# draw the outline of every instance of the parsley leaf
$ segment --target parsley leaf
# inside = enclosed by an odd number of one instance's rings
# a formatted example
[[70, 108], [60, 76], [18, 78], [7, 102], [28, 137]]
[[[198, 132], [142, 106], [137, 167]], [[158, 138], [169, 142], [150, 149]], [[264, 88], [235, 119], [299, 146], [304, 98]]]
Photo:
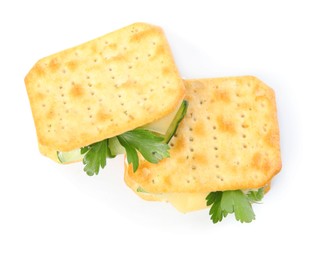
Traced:
[[256, 191], [253, 190], [248, 192], [247, 195], [251, 202], [253, 203], [261, 201], [264, 196], [264, 188], [261, 188]]
[[139, 160], [137, 152], [135, 148], [131, 145], [130, 145], [129, 141], [128, 141], [122, 136], [117, 136], [118, 140], [123, 147], [124, 147], [126, 152], [127, 158], [129, 164], [131, 163], [133, 164], [133, 168], [134, 172], [138, 169], [139, 164]]
[[85, 165], [84, 170], [89, 176], [96, 174], [96, 176], [99, 172], [100, 167], [103, 168], [105, 167], [107, 157], [113, 157], [108, 147], [108, 139], [101, 141], [82, 148], [81, 149], [81, 154], [85, 154], [83, 160], [83, 164]]
[[247, 196], [240, 190], [236, 190], [234, 191], [227, 191], [223, 192], [221, 204], [222, 211], [223, 210], [231, 214], [231, 213], [235, 212], [235, 219], [243, 223], [244, 222], [248, 223], [255, 219], [255, 215], [252, 208], [251, 204]]
[[240, 190], [221, 191], [211, 192], [206, 198], [207, 202], [207, 206], [212, 205], [209, 213], [211, 216], [211, 220], [215, 223], [220, 221], [229, 214], [234, 213], [237, 221], [249, 223], [256, 218], [251, 204], [253, 202], [260, 201], [263, 197], [264, 193], [264, 189], [262, 188], [257, 191], [251, 191], [246, 194]]
[[212, 223], [217, 223], [218, 221], [222, 221], [223, 218], [226, 217], [227, 213], [222, 211], [220, 205], [220, 204], [222, 197], [222, 192], [216, 191], [218, 192], [211, 192], [206, 198], [207, 202], [207, 206], [209, 206], [212, 204], [213, 204], [210, 210], [211, 220], [214, 222]]
[[117, 137], [121, 145], [125, 148], [127, 156], [128, 162], [132, 163], [134, 172], [136, 171], [139, 165], [139, 161], [137, 151], [139, 151], [146, 160], [152, 163], [157, 163], [161, 160], [165, 158], [169, 157], [169, 145], [164, 142], [164, 138], [150, 131], [143, 129], [134, 129], [134, 130], [126, 132], [118, 136]]

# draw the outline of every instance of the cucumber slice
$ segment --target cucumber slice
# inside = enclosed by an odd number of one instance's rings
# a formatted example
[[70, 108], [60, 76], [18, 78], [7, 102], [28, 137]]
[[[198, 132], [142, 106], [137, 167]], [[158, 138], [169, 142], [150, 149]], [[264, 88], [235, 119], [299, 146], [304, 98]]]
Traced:
[[123, 154], [125, 153], [125, 149], [119, 142], [117, 138], [118, 137], [113, 137], [108, 139], [108, 146], [110, 150], [112, 155], [115, 156], [119, 154]]
[[80, 149], [76, 149], [68, 152], [63, 152], [57, 151], [57, 157], [59, 161], [59, 162], [64, 163], [70, 163], [78, 161], [81, 161], [83, 159], [84, 155], [81, 154]]
[[154, 132], [164, 135], [165, 135], [171, 123], [174, 119], [181, 106], [182, 105], [178, 106], [177, 107], [173, 112], [172, 112], [166, 116], [156, 121], [143, 126], [141, 128]]
[[[77, 149], [67, 152], [63, 152], [57, 151], [57, 157], [60, 163], [70, 163], [79, 161], [83, 160], [84, 154], [82, 155], [80, 151], [82, 149]], [[123, 146], [121, 146], [117, 138], [115, 137], [111, 138], [109, 138], [108, 143], [109, 148], [111, 152], [111, 155], [114, 157], [119, 154], [124, 154], [125, 152], [125, 150]]]
[[146, 125], [141, 127], [141, 128], [164, 135], [164, 142], [168, 143], [171, 139], [175, 133], [179, 124], [185, 115], [187, 110], [188, 104], [187, 100], [183, 100], [180, 106], [175, 109], [175, 110], [165, 117], [159, 120]]
[[188, 106], [188, 101], [184, 100], [181, 105], [175, 116], [173, 120], [169, 126], [167, 130], [165, 135], [164, 142], [169, 143], [172, 138], [176, 132], [179, 125], [182, 120], [186, 114]]

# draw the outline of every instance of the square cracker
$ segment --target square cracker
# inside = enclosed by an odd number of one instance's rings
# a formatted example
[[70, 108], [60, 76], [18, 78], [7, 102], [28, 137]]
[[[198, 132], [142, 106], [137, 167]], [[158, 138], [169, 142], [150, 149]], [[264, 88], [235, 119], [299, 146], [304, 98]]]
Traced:
[[[157, 164], [151, 164], [142, 159], [138, 171], [133, 173], [131, 165], [125, 167], [125, 179], [128, 185], [133, 189], [138, 185], [147, 192], [155, 194], [178, 193], [202, 193], [206, 192], [242, 189], [250, 189], [263, 187], [270, 182], [271, 178], [280, 171], [281, 167], [279, 132], [274, 91], [256, 78], [251, 76], [237, 77], [210, 79], [186, 80], [186, 98], [189, 102], [189, 107], [186, 115], [179, 127], [175, 136], [171, 141], [170, 158], [165, 159]], [[156, 196], [152, 199], [157, 200]]]
[[40, 151], [52, 158], [55, 151], [70, 151], [122, 133], [151, 122], [163, 117], [175, 109], [184, 96], [184, 86], [174, 62], [168, 43], [161, 28], [143, 23], [136, 23], [83, 44], [44, 58], [37, 62], [27, 75], [25, 81], [36, 128]]

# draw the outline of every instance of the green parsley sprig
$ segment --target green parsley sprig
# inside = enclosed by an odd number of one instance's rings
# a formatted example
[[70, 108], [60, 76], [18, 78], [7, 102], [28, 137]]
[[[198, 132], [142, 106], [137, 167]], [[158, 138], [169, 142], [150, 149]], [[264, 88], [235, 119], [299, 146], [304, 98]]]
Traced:
[[229, 214], [234, 213], [237, 221], [249, 223], [256, 218], [251, 204], [255, 202], [259, 202], [263, 197], [265, 189], [261, 188], [256, 191], [250, 191], [246, 193], [240, 190], [218, 191], [209, 193], [209, 194], [206, 198], [207, 202], [207, 206], [211, 206], [209, 214], [211, 215], [211, 220], [216, 223], [220, 221]]
[[[169, 156], [169, 145], [164, 142], [164, 137], [145, 129], [135, 129], [130, 131], [129, 131], [115, 137], [124, 148], [127, 156], [128, 163], [132, 163], [134, 172], [138, 169], [139, 161], [138, 153], [139, 151], [146, 160], [152, 163], [157, 163], [161, 160]], [[83, 163], [85, 165], [84, 170], [87, 174], [91, 176], [99, 173], [100, 168], [104, 168], [106, 164], [106, 159], [115, 157], [117, 154], [113, 153], [108, 141], [109, 139], [104, 140], [85, 147], [81, 148], [80, 153], [84, 154]]]
[[138, 155], [137, 154], [138, 150], [146, 160], [152, 163], [157, 163], [161, 160], [165, 158], [169, 157], [169, 145], [164, 142], [164, 137], [163, 137], [152, 132], [144, 129], [134, 129], [136, 130], [126, 132], [123, 134], [117, 137], [121, 145], [125, 148], [127, 156], [128, 163], [132, 163], [134, 172], [138, 169], [139, 163]]

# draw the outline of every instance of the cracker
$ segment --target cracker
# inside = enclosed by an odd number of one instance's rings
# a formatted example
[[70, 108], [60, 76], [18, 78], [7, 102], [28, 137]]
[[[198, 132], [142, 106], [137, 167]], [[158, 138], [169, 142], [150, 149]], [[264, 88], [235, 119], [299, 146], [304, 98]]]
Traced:
[[51, 158], [56, 151], [70, 151], [102, 140], [117, 135], [159, 119], [173, 111], [182, 99], [184, 95], [184, 86], [174, 62], [168, 43], [161, 28], [147, 24], [137, 23], [83, 44], [44, 58], [37, 62], [27, 75], [25, 81], [36, 128], [39, 145], [43, 154], [50, 154]]
[[171, 141], [170, 158], [165, 159], [157, 164], [151, 164], [142, 159], [137, 172], [133, 173], [131, 165], [126, 169], [126, 178], [136, 183], [146, 191], [154, 194], [177, 193], [202, 193], [206, 192], [242, 189], [255, 189], [265, 186], [281, 168], [279, 134], [274, 91], [252, 75], [243, 77], [237, 77], [210, 79], [186, 80], [186, 98], [189, 102], [188, 112], [179, 127], [175, 136]]
[[208, 193], [156, 193], [150, 193], [144, 190], [138, 183], [134, 182], [128, 173], [127, 174], [128, 168], [125, 164], [125, 170], [124, 179], [128, 187], [129, 187], [134, 191], [136, 195], [147, 201], [155, 201], [168, 202], [172, 204], [176, 209], [183, 213], [203, 209], [207, 207], [206, 202], [206, 197]]

